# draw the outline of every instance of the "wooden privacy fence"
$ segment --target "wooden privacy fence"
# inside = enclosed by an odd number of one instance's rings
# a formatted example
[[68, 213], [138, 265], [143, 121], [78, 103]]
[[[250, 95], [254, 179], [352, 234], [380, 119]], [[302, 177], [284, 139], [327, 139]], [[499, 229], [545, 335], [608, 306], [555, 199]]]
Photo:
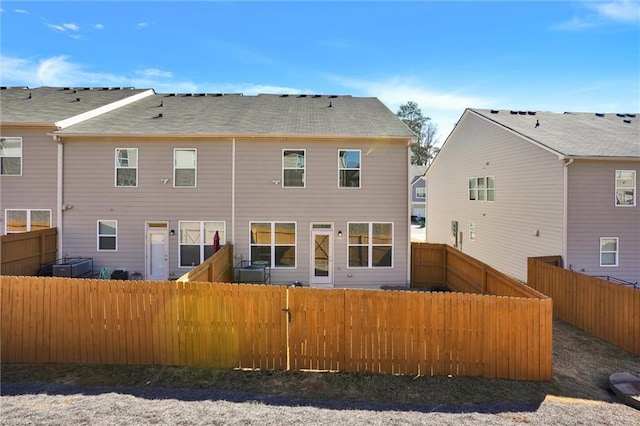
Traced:
[[640, 289], [636, 289], [554, 266], [536, 258], [528, 258], [528, 284], [532, 287], [552, 298], [554, 307], [553, 312], [554, 316], [636, 355], [640, 355]]
[[9, 234], [0, 236], [0, 275], [35, 275], [40, 267], [45, 264], [55, 262], [57, 258], [57, 228], [50, 228], [41, 230], [22, 233]]
[[180, 277], [177, 281], [184, 282], [224, 282], [228, 283], [233, 282], [233, 244], [227, 243], [211, 256], [202, 263]]
[[411, 288], [427, 288], [435, 286], [446, 286], [450, 289], [458, 292], [541, 299], [546, 299], [545, 295], [521, 282], [510, 277], [464, 253], [446, 244], [412, 243], [411, 263], [412, 267], [411, 276]]
[[223, 368], [322, 370], [403, 374], [477, 376], [524, 380], [551, 380], [552, 370], [551, 300], [447, 293], [334, 289], [328, 290], [299, 287], [204, 283], [93, 280], [45, 277], [1, 277], [1, 354], [3, 362], [40, 362], [203, 366]]

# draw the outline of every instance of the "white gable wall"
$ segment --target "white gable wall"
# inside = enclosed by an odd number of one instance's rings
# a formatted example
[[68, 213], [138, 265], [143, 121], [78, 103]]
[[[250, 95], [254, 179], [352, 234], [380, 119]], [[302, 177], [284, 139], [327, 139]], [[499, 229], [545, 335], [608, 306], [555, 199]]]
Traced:
[[[462, 237], [462, 251], [518, 279], [525, 281], [527, 256], [563, 255], [563, 185], [564, 179], [563, 162], [555, 155], [484, 119], [468, 112], [463, 117], [429, 170], [427, 176], [427, 242], [452, 244], [451, 221], [457, 219]], [[495, 202], [468, 201], [468, 178], [492, 175], [495, 179]], [[474, 222], [476, 227], [476, 241], [469, 241], [469, 222]]]

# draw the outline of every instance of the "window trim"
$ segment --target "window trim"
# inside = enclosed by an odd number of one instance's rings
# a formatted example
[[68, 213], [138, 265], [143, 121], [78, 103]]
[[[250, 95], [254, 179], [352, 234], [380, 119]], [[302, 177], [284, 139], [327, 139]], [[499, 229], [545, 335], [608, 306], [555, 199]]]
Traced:
[[[97, 245], [96, 248], [98, 252], [118, 252], [118, 220], [112, 219], [98, 219], [96, 222], [96, 235], [97, 239], [96, 241]], [[100, 234], [100, 222], [113, 222], [115, 230], [115, 235], [105, 234]], [[100, 249], [100, 241], [102, 237], [115, 238], [115, 249]]]
[[[114, 165], [115, 168], [114, 173], [114, 186], [117, 188], [137, 188], [139, 183], [139, 148], [126, 148], [115, 148]], [[118, 157], [119, 151], [123, 150], [134, 150], [136, 153], [136, 163], [135, 167], [119, 167], [118, 162]], [[135, 185], [118, 185], [118, 169], [135, 169]]]
[[24, 155], [23, 146], [24, 148], [23, 141], [23, 137], [17, 136], [4, 136], [0, 139], [18, 139], [20, 143], [20, 153], [19, 157], [7, 156], [0, 156], [0, 161], [1, 163], [3, 158], [20, 158], [20, 173], [16, 174], [8, 174], [2, 173], [2, 168], [0, 164], [0, 176], [23, 176], [23, 159]]
[[[416, 199], [426, 199], [426, 187], [417, 187], [415, 188], [416, 192], [415, 195]], [[420, 196], [420, 191], [423, 194], [421, 195]]]
[[[197, 148], [173, 148], [173, 188], [197, 188], [197, 173], [198, 157]], [[177, 151], [194, 151], [194, 167], [182, 167], [178, 168], [176, 165], [176, 155]], [[178, 170], [191, 170], [192, 168], [194, 171], [194, 184], [189, 186], [185, 185], [177, 185], [176, 172]]]
[[[31, 214], [34, 210], [40, 212], [45, 211], [49, 213], [49, 228], [52, 228], [53, 216], [53, 209], [19, 209], [12, 208], [8, 209], [5, 209], [4, 218], [4, 235], [22, 233], [31, 231], [32, 223], [31, 218]], [[7, 213], [11, 211], [22, 211], [26, 212], [26, 231], [9, 231], [8, 228], [9, 222]]]
[[[614, 203], [615, 207], [635, 207], [637, 203], [637, 175], [636, 170], [628, 169], [616, 169], [614, 176], [615, 181], [614, 184]], [[617, 176], [618, 172], [632, 172], [633, 174], [632, 183], [632, 187], [626, 187], [618, 188], [618, 178]], [[631, 189], [633, 192], [633, 204], [619, 204], [617, 194], [619, 189]]]
[[[395, 223], [392, 221], [347, 221], [346, 241], [347, 245], [346, 254], [346, 263], [347, 269], [358, 269], [362, 270], [369, 269], [385, 269], [389, 270], [394, 268], [395, 255], [394, 257], [395, 249]], [[366, 245], [368, 252], [367, 266], [350, 266], [349, 255], [351, 246], [366, 246], [363, 244], [351, 244], [349, 241], [349, 230], [351, 224], [368, 224], [368, 242]], [[373, 230], [373, 226], [376, 224], [391, 224], [391, 244], [374, 244], [372, 236]], [[373, 247], [391, 247], [391, 266], [374, 266], [372, 261], [373, 259]]]
[[[226, 236], [227, 232], [226, 227], [226, 221], [222, 220], [178, 220], [178, 256], [177, 263], [179, 269], [192, 269], [196, 267], [206, 260], [204, 257], [204, 249], [208, 242], [204, 238], [205, 234], [204, 227], [204, 223], [215, 223], [222, 224], [222, 227], [224, 235], [221, 236], [220, 247], [226, 244]], [[199, 223], [200, 243], [199, 242], [200, 261], [197, 265], [193, 265], [182, 266], [182, 260], [181, 245], [196, 245], [194, 244], [183, 244], [180, 239], [181, 235], [181, 225], [184, 223]]]
[[[362, 189], [362, 149], [350, 149], [344, 148], [346, 149], [338, 149], [338, 159], [337, 157], [338, 165], [338, 189]], [[342, 167], [340, 159], [342, 152], [358, 152], [359, 158], [359, 168], [352, 168]], [[340, 176], [343, 170], [358, 170], [358, 187], [352, 186], [341, 186], [341, 181]]]
[[[306, 180], [307, 172], [306, 168], [307, 164], [307, 158], [306, 149], [282, 149], [282, 165], [281, 184], [282, 188], [306, 188]], [[303, 154], [303, 168], [295, 167], [285, 167], [285, 152], [295, 152], [300, 150]], [[285, 185], [285, 170], [302, 170], [302, 186], [289, 186]]]
[[[619, 267], [619, 237], [600, 237], [599, 257], [600, 257], [599, 264], [600, 262], [600, 267]], [[615, 264], [603, 264], [602, 259], [602, 254], [609, 254], [614, 252], [615, 256]], [[603, 251], [603, 240], [615, 240], [615, 251]]]
[[[278, 221], [256, 220], [249, 222], [249, 260], [252, 261], [251, 255], [252, 251], [252, 247], [266, 247], [268, 244], [255, 244], [251, 242], [251, 234], [252, 224], [257, 223], [266, 223], [270, 224], [270, 231], [271, 231], [269, 247], [270, 247], [270, 259], [271, 257], [270, 268], [273, 269], [290, 270], [297, 269], [298, 253], [298, 236], [297, 221]], [[275, 266], [275, 251], [276, 247], [292, 246], [289, 244], [276, 244], [275, 239], [275, 224], [293, 224], [295, 233], [294, 238], [294, 255], [295, 257], [293, 266]]]
[[[494, 175], [488, 175], [482, 176], [469, 177], [467, 181], [468, 182], [467, 191], [467, 200], [474, 202], [495, 202], [495, 195], [496, 191], [495, 184], [496, 180]], [[488, 186], [490, 181], [493, 186]], [[481, 181], [483, 185], [481, 189], [480, 185]], [[491, 199], [489, 199], [489, 194], [491, 194]]]

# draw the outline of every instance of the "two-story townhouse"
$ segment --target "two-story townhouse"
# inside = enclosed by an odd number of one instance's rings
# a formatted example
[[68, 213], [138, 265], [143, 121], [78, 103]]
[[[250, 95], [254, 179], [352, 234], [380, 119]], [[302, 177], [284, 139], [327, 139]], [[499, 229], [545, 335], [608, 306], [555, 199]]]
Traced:
[[157, 94], [54, 133], [64, 147], [64, 201], [74, 207], [63, 215], [63, 249], [65, 254], [93, 258], [95, 268], [121, 269], [142, 274], [146, 279], [163, 280], [180, 276], [211, 255], [214, 235], [217, 231], [221, 244], [232, 241], [237, 261], [262, 262], [270, 266], [271, 283], [299, 282], [319, 287], [373, 288], [388, 284], [407, 285], [409, 278], [409, 198], [406, 184], [409, 177], [409, 146], [414, 134], [377, 99], [346, 96], [203, 94]]
[[562, 255], [564, 267], [595, 276], [608, 276], [634, 283], [640, 281], [640, 208], [637, 188], [640, 169], [640, 121], [637, 114], [565, 113], [467, 109], [450, 135], [427, 172], [428, 202], [427, 238], [429, 242], [448, 243], [490, 265], [521, 280], [526, 280], [526, 258], [532, 256]]
[[57, 143], [51, 132], [61, 129], [153, 94], [152, 90], [106, 87], [102, 88], [14, 87], [0, 87], [0, 234], [22, 232], [59, 226], [59, 217], [64, 208], [61, 191], [62, 180], [59, 173], [62, 145]]
[[410, 183], [411, 199], [411, 215], [413, 220], [419, 221], [426, 218], [426, 190], [425, 177], [427, 166], [411, 165], [411, 174], [412, 178]]

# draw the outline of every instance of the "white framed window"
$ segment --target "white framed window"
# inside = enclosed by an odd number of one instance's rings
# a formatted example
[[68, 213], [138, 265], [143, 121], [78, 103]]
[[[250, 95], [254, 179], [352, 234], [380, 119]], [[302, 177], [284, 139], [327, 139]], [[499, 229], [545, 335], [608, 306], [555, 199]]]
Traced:
[[296, 268], [296, 261], [297, 227], [295, 222], [250, 222], [250, 241], [251, 261], [254, 262], [258, 261], [265, 262], [273, 268]]
[[52, 209], [7, 209], [5, 212], [5, 234], [28, 232], [51, 228], [52, 222]]
[[348, 230], [348, 268], [393, 268], [393, 223], [389, 222], [350, 222], [347, 224]]
[[600, 267], [617, 267], [618, 265], [618, 237], [600, 237]]
[[339, 188], [361, 188], [361, 150], [352, 150], [340, 149], [338, 156]]
[[226, 240], [225, 233], [225, 221], [179, 221], [179, 267], [184, 268], [190, 268], [198, 265], [208, 258], [213, 254], [213, 243], [216, 232], [218, 232], [220, 248], [224, 245]]
[[475, 241], [476, 239], [476, 226], [475, 222], [469, 222], [469, 240], [471, 241]]
[[97, 220], [97, 251], [117, 251], [117, 220]]
[[138, 187], [138, 148], [116, 148], [115, 153], [115, 187]]
[[196, 187], [197, 181], [197, 149], [189, 148], [190, 149], [180, 148], [174, 148], [174, 187]]
[[282, 165], [282, 187], [305, 187], [306, 185], [305, 179], [306, 171], [306, 161], [305, 163], [306, 150], [302, 149], [298, 150], [283, 150]]
[[615, 206], [636, 206], [636, 170], [615, 170]]
[[468, 178], [468, 197], [469, 201], [480, 201], [482, 202], [487, 201], [491, 202], [495, 201], [495, 178], [492, 176], [483, 176], [477, 177]]
[[421, 199], [425, 199], [426, 197], [426, 188], [422, 187], [417, 187], [416, 190], [416, 198]]
[[15, 176], [22, 176], [22, 137], [0, 137], [0, 175]]

